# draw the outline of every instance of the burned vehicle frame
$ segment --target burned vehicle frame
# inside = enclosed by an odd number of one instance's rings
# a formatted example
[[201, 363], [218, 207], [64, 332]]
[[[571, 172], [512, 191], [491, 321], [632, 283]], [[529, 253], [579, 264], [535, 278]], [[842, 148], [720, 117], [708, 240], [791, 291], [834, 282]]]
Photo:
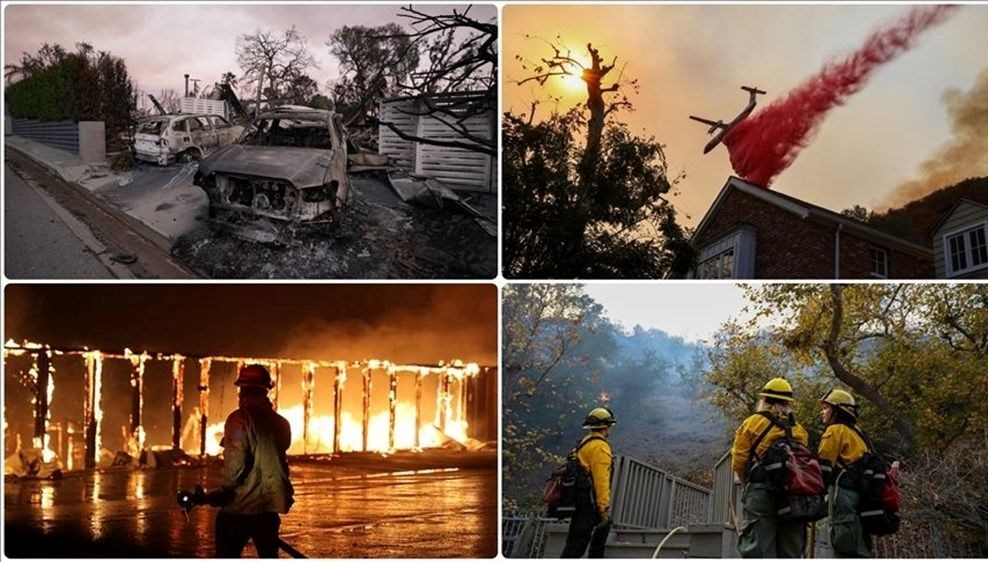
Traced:
[[218, 151], [200, 162], [193, 182], [206, 192], [209, 202], [209, 223], [214, 229], [229, 232], [246, 239], [269, 243], [289, 243], [301, 227], [331, 230], [338, 225], [349, 191], [349, 182], [346, 174], [347, 150], [342, 122], [335, 112], [298, 106], [284, 106], [261, 113], [252, 120], [235, 144]]

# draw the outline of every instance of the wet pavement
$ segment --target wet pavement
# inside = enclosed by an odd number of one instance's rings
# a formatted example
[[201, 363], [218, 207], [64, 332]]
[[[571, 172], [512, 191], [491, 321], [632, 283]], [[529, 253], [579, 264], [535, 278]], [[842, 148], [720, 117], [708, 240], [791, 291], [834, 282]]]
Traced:
[[[496, 452], [460, 453], [442, 451], [419, 454], [410, 453], [384, 458], [380, 455], [360, 454], [330, 461], [292, 460], [292, 474], [296, 502], [289, 514], [282, 516], [281, 538], [309, 557], [405, 558], [426, 557], [493, 557], [496, 553], [497, 521]], [[213, 553], [213, 527], [216, 510], [203, 507], [194, 509], [187, 520], [176, 504], [175, 492], [202, 484], [216, 484], [222, 475], [219, 462], [209, 466], [148, 470], [71, 473], [58, 482], [7, 478], [5, 484], [5, 554], [10, 557], [210, 557]], [[251, 545], [245, 555], [254, 555]]]

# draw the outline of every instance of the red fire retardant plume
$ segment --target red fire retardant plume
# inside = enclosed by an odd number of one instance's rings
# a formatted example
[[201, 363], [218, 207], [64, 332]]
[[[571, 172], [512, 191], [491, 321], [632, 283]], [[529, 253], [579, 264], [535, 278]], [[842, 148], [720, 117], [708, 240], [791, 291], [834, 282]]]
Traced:
[[820, 72], [780, 99], [738, 123], [725, 137], [723, 143], [728, 148], [732, 167], [739, 176], [752, 183], [768, 187], [776, 176], [790, 165], [802, 149], [809, 144], [828, 111], [846, 102], [846, 98], [862, 89], [873, 70], [909, 49], [918, 35], [926, 29], [946, 19], [958, 6], [939, 5], [915, 7], [903, 18], [872, 33], [861, 48], [844, 59], [827, 63]]

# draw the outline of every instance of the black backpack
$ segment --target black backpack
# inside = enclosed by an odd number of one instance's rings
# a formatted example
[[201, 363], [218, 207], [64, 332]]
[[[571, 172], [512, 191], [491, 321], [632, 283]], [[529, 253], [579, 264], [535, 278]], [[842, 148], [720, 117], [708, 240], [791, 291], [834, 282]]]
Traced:
[[[827, 516], [826, 492], [821, 469], [815, 454], [806, 446], [793, 437], [792, 428], [796, 422], [791, 416], [787, 423], [780, 423], [772, 416], [764, 412], [757, 412], [769, 420], [770, 424], [757, 438], [750, 450], [749, 458], [756, 459], [750, 470], [758, 469], [764, 471], [766, 487], [777, 496], [777, 516], [780, 521], [795, 522], [814, 522]], [[774, 425], [780, 427], [785, 431], [785, 435], [773, 441], [764, 454], [759, 457], [756, 453], [758, 446]]]
[[546, 481], [542, 493], [542, 500], [547, 506], [547, 516], [559, 519], [565, 519], [572, 516], [579, 505], [592, 506], [594, 502], [592, 478], [590, 474], [582, 465], [577, 458], [577, 454], [581, 448], [593, 440], [604, 440], [603, 437], [594, 435], [577, 444], [567, 458], [566, 462], [555, 469]]
[[891, 471], [891, 465], [882, 457], [873, 452], [874, 448], [871, 442], [861, 430], [853, 425], [847, 425], [864, 440], [868, 451], [849, 468], [857, 476], [857, 490], [860, 497], [859, 514], [863, 529], [868, 535], [881, 536], [897, 533], [900, 526], [900, 518], [898, 512], [901, 506], [901, 497], [895, 471]]

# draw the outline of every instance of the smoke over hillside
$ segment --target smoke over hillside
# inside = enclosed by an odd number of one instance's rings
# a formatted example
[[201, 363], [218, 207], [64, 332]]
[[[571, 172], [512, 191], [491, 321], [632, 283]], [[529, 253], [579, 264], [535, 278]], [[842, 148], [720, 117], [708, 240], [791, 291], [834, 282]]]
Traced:
[[884, 208], [895, 207], [922, 197], [941, 188], [955, 184], [968, 178], [988, 175], [988, 68], [981, 72], [972, 88], [965, 93], [953, 88], [944, 92], [942, 98], [951, 122], [952, 138], [944, 144], [918, 166], [918, 177], [896, 187], [885, 203]]

